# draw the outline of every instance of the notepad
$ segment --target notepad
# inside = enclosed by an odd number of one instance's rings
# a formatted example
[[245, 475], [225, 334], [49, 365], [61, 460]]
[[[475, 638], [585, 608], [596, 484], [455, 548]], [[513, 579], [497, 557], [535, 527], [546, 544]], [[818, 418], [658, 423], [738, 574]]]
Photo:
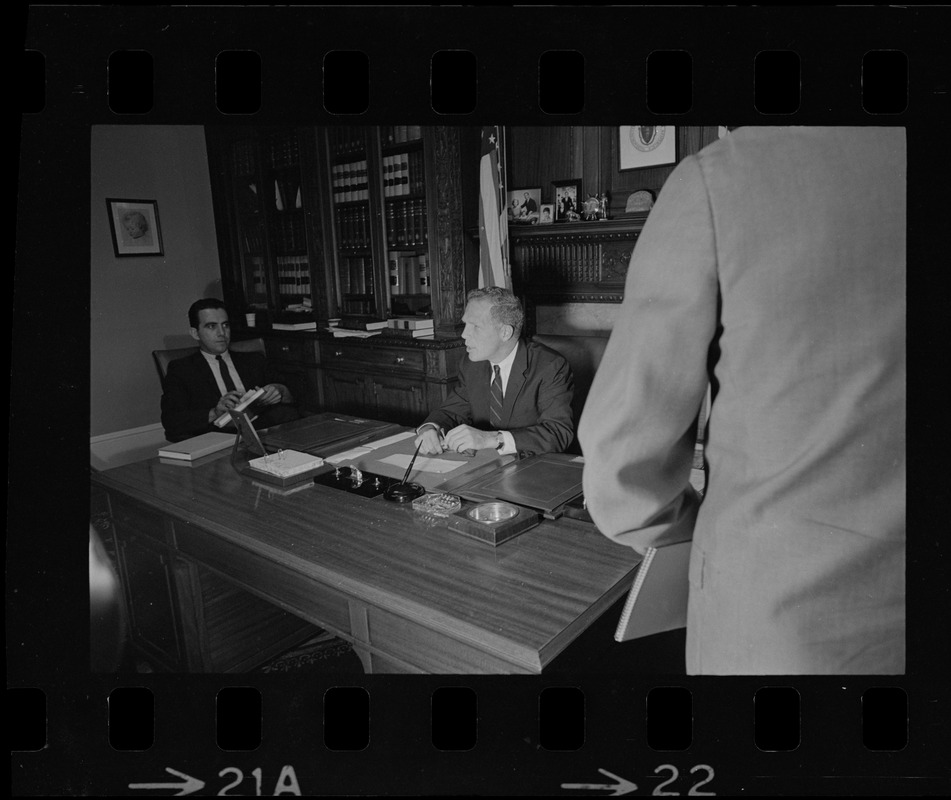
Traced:
[[158, 457], [181, 460], [192, 461], [222, 450], [232, 445], [235, 440], [234, 434], [214, 432], [209, 432], [177, 443], [165, 445], [158, 450]]
[[688, 590], [688, 571], [692, 541], [686, 541], [648, 549], [638, 570], [624, 606], [614, 637], [616, 641], [621, 642], [686, 626]]
[[357, 447], [335, 454], [326, 458], [327, 463], [336, 465], [348, 460], [353, 460], [369, 454], [373, 451], [367, 447]]
[[[232, 411], [239, 412], [244, 411], [266, 391], [261, 387], [248, 390], [241, 398]], [[214, 425], [220, 428], [224, 427], [233, 420], [229, 412], [225, 412], [214, 421]]]
[[291, 477], [321, 467], [324, 463], [323, 459], [310, 454], [292, 450], [282, 450], [277, 453], [248, 460], [248, 466], [255, 470], [284, 478]]
[[[418, 456], [413, 466], [415, 471], [437, 474], [444, 474], [452, 471], [462, 466], [465, 462], [435, 457], [426, 457]], [[405, 454], [396, 454], [380, 459], [381, 463], [393, 465], [401, 469], [406, 469], [412, 461], [412, 456]]]

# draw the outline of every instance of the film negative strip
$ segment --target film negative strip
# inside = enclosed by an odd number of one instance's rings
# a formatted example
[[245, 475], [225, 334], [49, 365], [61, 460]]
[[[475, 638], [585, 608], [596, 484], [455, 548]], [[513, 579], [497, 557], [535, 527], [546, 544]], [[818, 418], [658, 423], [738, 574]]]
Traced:
[[[13, 795], [562, 795], [945, 795], [948, 789], [948, 555], [943, 486], [948, 425], [941, 379], [948, 376], [946, 270], [949, 93], [948, 8], [917, 8], [313, 7], [29, 7], [25, 11], [20, 103], [7, 541], [7, 712]], [[104, 508], [90, 503], [88, 433], [93, 382], [117, 369], [130, 372], [110, 400], [110, 432], [142, 428], [123, 408], [136, 405], [137, 368], [154, 380], [144, 341], [164, 342], [164, 303], [224, 291], [217, 242], [207, 130], [272, 130], [294, 126], [500, 126], [561, 132], [530, 139], [562, 160], [541, 172], [561, 184], [585, 175], [584, 191], [601, 194], [604, 164], [622, 126], [643, 120], [710, 139], [736, 125], [902, 127], [907, 135], [908, 390], [906, 667], [902, 675], [686, 675], [683, 627], [618, 644], [613, 638], [631, 576], [625, 576], [539, 660], [540, 674], [515, 675], [496, 649], [472, 655], [471, 668], [406, 668], [434, 662], [437, 640], [402, 642], [403, 661], [359, 646], [371, 626], [388, 626], [392, 640], [408, 636], [409, 607], [348, 617], [307, 638], [292, 611], [321, 606], [320, 564], [277, 604], [265, 590], [234, 594], [236, 563], [256, 568], [239, 536], [227, 556], [215, 556], [208, 543], [224, 529], [214, 515], [190, 513], [153, 470]], [[134, 559], [151, 592], [125, 622], [139, 646], [103, 654], [89, 621], [90, 581], [100, 550], [90, 543], [90, 574], [83, 553], [90, 518], [107, 527], [131, 507], [145, 508], [155, 525], [119, 554], [104, 554], [106, 585], [112, 557]], [[207, 636], [193, 600], [204, 591], [203, 614], [237, 614], [273, 641], [265, 664], [233, 659], [231, 672], [219, 671], [181, 644]], [[156, 233], [147, 245], [129, 245], [102, 204], [123, 197]], [[463, 207], [437, 210], [471, 220], [478, 193], [474, 175], [458, 174]], [[650, 170], [653, 132], [643, 132], [627, 168]], [[282, 640], [264, 609], [281, 607]], [[454, 255], [479, 246], [467, 231]], [[106, 470], [92, 482], [115, 490]], [[523, 145], [522, 159], [540, 158], [538, 149]], [[114, 332], [110, 348], [101, 347], [101, 330]], [[149, 258], [122, 260], [130, 246]], [[231, 646], [228, 635], [202, 652]], [[262, 503], [274, 487], [256, 487]]]

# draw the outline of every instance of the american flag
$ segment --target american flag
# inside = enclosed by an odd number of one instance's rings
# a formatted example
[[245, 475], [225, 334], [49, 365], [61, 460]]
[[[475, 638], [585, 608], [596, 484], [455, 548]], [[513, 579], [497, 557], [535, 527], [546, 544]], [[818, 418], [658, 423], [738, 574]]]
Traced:
[[499, 126], [483, 126], [482, 131], [482, 143], [480, 165], [480, 204], [479, 208], [480, 256], [479, 287], [498, 286], [511, 289], [512, 285], [508, 257], [508, 226], [506, 213], [503, 174], [500, 163], [504, 150], [501, 144], [501, 130]]

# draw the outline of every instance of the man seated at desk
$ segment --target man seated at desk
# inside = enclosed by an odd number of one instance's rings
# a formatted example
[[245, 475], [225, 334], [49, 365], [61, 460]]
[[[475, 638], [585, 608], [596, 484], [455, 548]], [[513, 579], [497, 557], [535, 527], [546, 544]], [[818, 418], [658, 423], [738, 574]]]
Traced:
[[519, 453], [525, 455], [564, 451], [572, 441], [574, 430], [571, 406], [573, 383], [570, 367], [565, 358], [550, 348], [520, 339], [524, 316], [521, 303], [509, 289], [488, 287], [468, 293], [462, 336], [466, 344], [467, 356], [460, 365], [459, 383], [442, 407], [430, 414], [418, 429], [416, 441], [420, 454], [433, 455], [447, 450], [460, 451], [494, 448], [502, 455]]
[[199, 349], [194, 354], [169, 363], [161, 405], [161, 417], [167, 440], [175, 442], [218, 429], [213, 424], [214, 420], [235, 406], [246, 391], [261, 386], [265, 392], [253, 405], [258, 416], [255, 427], [266, 427], [299, 418], [291, 392], [282, 384], [268, 381], [267, 360], [262, 353], [229, 352], [231, 333], [228, 311], [221, 301], [212, 297], [194, 302], [188, 312], [191, 337], [199, 343]]

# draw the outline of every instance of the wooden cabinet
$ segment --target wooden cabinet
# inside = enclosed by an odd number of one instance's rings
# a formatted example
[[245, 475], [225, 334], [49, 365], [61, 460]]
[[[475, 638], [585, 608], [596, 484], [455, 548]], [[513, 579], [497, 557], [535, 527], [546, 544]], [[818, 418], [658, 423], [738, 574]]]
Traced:
[[324, 398], [326, 409], [346, 411], [417, 427], [432, 409], [442, 404], [458, 381], [458, 366], [465, 353], [464, 344], [459, 339], [416, 341], [406, 344], [389, 342], [381, 336], [349, 341], [328, 337], [320, 341], [320, 364], [323, 377]]
[[256, 667], [315, 632], [315, 627], [259, 598], [214, 573], [179, 550], [176, 542], [187, 526], [127, 498], [94, 487], [91, 510], [93, 523], [116, 566], [126, 605], [130, 639], [139, 661], [145, 660], [154, 670], [172, 672], [240, 672]]
[[278, 381], [286, 385], [293, 395], [298, 409], [303, 413], [317, 413], [322, 407], [319, 374], [317, 368], [316, 342], [314, 336], [297, 333], [287, 333], [269, 332], [264, 336], [269, 368]]

